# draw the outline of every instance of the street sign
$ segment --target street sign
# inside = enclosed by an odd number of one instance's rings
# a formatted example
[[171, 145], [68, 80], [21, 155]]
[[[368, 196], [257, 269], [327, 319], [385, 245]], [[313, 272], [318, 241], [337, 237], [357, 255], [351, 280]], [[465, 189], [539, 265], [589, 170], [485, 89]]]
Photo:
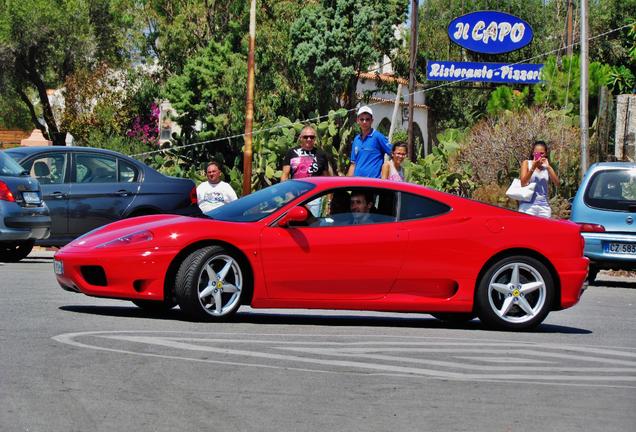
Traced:
[[541, 82], [541, 71], [544, 64], [517, 64], [513, 65], [506, 63], [460, 62], [448, 61], [437, 61], [429, 60], [427, 63], [427, 79], [431, 81], [456, 81], [479, 82], [511, 83], [524, 84], [536, 84]]
[[533, 30], [527, 22], [513, 15], [496, 11], [478, 11], [455, 18], [448, 26], [448, 35], [453, 42], [469, 50], [481, 53], [492, 54], [499, 54], [517, 50], [529, 44], [533, 38]]

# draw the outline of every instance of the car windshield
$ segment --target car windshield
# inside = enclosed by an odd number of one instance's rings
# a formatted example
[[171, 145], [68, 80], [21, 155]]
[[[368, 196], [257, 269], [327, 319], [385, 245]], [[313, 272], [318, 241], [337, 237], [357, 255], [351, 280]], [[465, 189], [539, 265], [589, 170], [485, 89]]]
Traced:
[[216, 220], [240, 222], [252, 222], [257, 221], [267, 216], [281, 208], [286, 204], [315, 187], [313, 184], [305, 182], [292, 180], [274, 185], [253, 193], [213, 210], [205, 215]]
[[2, 152], [0, 152], [0, 175], [7, 176], [16, 177], [24, 175], [25, 171], [18, 163], [8, 156]]
[[596, 172], [590, 181], [585, 194], [585, 202], [592, 207], [604, 209], [623, 211], [631, 211], [636, 205], [636, 170], [632, 169], [615, 169]]

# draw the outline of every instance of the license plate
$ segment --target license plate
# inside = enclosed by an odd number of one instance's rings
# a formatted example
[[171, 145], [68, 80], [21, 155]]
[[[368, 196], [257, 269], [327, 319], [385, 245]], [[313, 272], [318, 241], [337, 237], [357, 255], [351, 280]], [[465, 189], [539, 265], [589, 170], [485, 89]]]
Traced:
[[609, 242], [605, 244], [605, 252], [608, 253], [619, 254], [632, 255], [636, 255], [636, 243], [623, 243]]
[[63, 264], [63, 262], [58, 260], [54, 260], [54, 270], [55, 274], [59, 275], [63, 275], [64, 271]]
[[40, 200], [39, 195], [35, 192], [23, 192], [22, 194], [25, 202], [29, 204], [39, 204]]

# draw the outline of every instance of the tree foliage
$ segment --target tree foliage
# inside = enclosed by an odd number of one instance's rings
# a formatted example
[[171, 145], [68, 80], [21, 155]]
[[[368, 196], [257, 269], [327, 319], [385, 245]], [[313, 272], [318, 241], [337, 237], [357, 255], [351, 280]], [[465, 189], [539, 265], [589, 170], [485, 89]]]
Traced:
[[[122, 55], [121, 45], [126, 39], [120, 36], [124, 31], [122, 16], [117, 9], [119, 2], [104, 0], [83, 1], [79, 0], [61, 0], [53, 2], [46, 0], [5, 0], [0, 6], [0, 96], [5, 97], [9, 91], [17, 94], [29, 110], [34, 125], [48, 134], [55, 144], [64, 144], [64, 131], [60, 129], [47, 96], [47, 89], [59, 87], [76, 68], [94, 63], [96, 59], [116, 60]], [[31, 91], [36, 95], [46, 127], [39, 121], [34, 102], [30, 98]]]
[[[555, 57], [550, 57], [545, 61], [542, 73], [543, 83], [534, 86], [534, 102], [544, 104], [558, 108], [566, 108], [571, 104], [570, 110], [578, 111], [580, 90], [580, 60], [578, 55], [561, 57], [560, 61]], [[591, 100], [598, 95], [600, 88], [608, 83], [610, 76], [610, 70], [609, 66], [596, 62], [590, 62], [588, 69], [588, 93]]]
[[137, 117], [144, 116], [149, 113], [151, 104], [157, 99], [158, 93], [155, 76], [140, 69], [114, 69], [105, 63], [102, 63], [92, 69], [82, 68], [78, 69], [72, 74], [67, 77], [65, 84], [65, 109], [60, 123], [62, 128], [72, 134], [78, 144], [83, 145], [92, 140], [90, 136], [98, 129], [101, 136], [123, 136], [127, 135]]
[[356, 104], [355, 89], [357, 81], [356, 73], [366, 71], [372, 64], [380, 62], [383, 55], [391, 55], [398, 42], [395, 37], [396, 26], [402, 23], [405, 18], [406, 2], [395, 0], [372, 0], [364, 2], [353, 0], [324, 1], [302, 8], [297, 20], [292, 25], [290, 31], [290, 50], [293, 64], [309, 77], [309, 91], [313, 94], [316, 106], [320, 112], [325, 112], [329, 109], [342, 106], [350, 108]]
[[238, 132], [238, 128], [244, 123], [244, 107], [245, 87], [239, 83], [244, 83], [247, 75], [245, 57], [239, 53], [234, 53], [229, 44], [211, 41], [208, 46], [190, 57], [183, 69], [183, 73], [169, 78], [166, 87], [165, 96], [180, 115], [177, 120], [181, 126], [185, 136], [189, 138], [195, 135], [197, 122], [201, 122], [201, 132], [198, 138], [205, 139], [221, 136], [228, 136]]

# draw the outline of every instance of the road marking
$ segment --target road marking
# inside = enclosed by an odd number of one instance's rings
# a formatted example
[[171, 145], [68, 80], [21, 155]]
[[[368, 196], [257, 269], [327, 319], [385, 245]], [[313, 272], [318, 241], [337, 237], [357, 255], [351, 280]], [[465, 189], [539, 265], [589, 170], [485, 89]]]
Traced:
[[585, 385], [636, 388], [636, 353], [632, 347], [594, 347], [498, 340], [482, 340], [455, 338], [407, 337], [391, 337], [367, 335], [327, 335], [220, 333], [211, 338], [208, 333], [129, 331], [65, 333], [52, 338], [56, 341], [83, 348], [146, 356], [219, 364], [328, 373], [376, 374], [468, 381], [522, 382], [532, 384]]

